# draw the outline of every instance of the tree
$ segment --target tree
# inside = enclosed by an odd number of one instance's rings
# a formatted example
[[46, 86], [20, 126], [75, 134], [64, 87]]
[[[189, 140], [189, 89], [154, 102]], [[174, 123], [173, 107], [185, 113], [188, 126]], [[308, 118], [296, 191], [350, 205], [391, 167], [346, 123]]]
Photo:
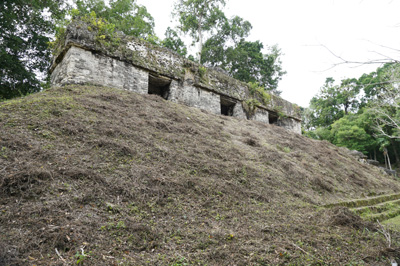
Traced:
[[259, 41], [251, 42], [244, 39], [249, 36], [252, 27], [250, 22], [246, 21], [236, 15], [231, 19], [226, 19], [217, 33], [211, 37], [205, 42], [202, 53], [201, 62], [208, 66], [219, 67], [227, 71], [233, 77], [244, 82], [248, 82], [257, 83], [267, 91], [271, 91], [278, 95], [281, 93], [277, 89], [279, 81], [285, 73], [282, 69], [280, 58], [281, 52], [277, 45], [269, 47], [269, 53], [265, 54], [263, 52], [264, 45]]
[[221, 9], [225, 4], [225, 0], [178, 0], [175, 5], [173, 15], [178, 18], [179, 24], [179, 30], [184, 33], [188, 33], [193, 40], [192, 44], [198, 43], [197, 59], [200, 64], [201, 58], [203, 48], [204, 36], [206, 33], [210, 33], [214, 30], [220, 27], [220, 26], [225, 20], [225, 16]]
[[345, 114], [349, 114], [350, 111], [355, 112], [358, 110], [359, 106], [359, 101], [357, 97], [360, 91], [360, 87], [359, 87], [357, 79], [353, 78], [351, 79], [345, 79], [341, 81], [341, 85], [338, 88], [338, 103], [341, 104]]
[[239, 41], [244, 41], [245, 38], [249, 36], [252, 25], [248, 22], [237, 16], [236, 16], [231, 19], [227, 19], [224, 15], [224, 23], [221, 23], [221, 28], [217, 29], [217, 33], [210, 37], [204, 44], [202, 51], [201, 63], [210, 66], [215, 67], [219, 67], [227, 70], [228, 64], [227, 51], [238, 45]]
[[370, 155], [374, 159], [379, 159], [382, 161], [384, 157], [377, 152], [388, 150], [390, 157], [395, 157], [395, 161], [400, 163], [400, 156], [398, 152], [400, 135], [400, 90], [398, 81], [400, 76], [400, 64], [390, 63], [392, 64], [386, 64], [369, 74], [364, 74], [358, 79], [346, 79], [341, 81], [340, 85], [334, 85], [334, 80], [328, 77], [325, 84], [321, 89], [320, 93], [311, 100], [309, 109], [303, 112], [305, 135], [314, 138], [327, 140], [339, 146], [345, 146], [351, 149], [356, 149]]
[[331, 133], [332, 137], [332, 143], [338, 146], [343, 146], [348, 148], [354, 150], [360, 151], [367, 154], [374, 149], [377, 143], [375, 138], [367, 132], [369, 125], [370, 120], [366, 119], [368, 115], [349, 114], [334, 122], [332, 125]]
[[374, 114], [375, 114], [376, 118], [375, 117], [376, 124], [375, 128], [378, 132], [378, 134], [388, 137], [392, 139], [400, 139], [400, 90], [398, 86], [392, 86], [387, 88], [384, 92], [379, 95], [381, 96], [371, 103], [369, 111]]
[[161, 43], [161, 45], [172, 50], [176, 52], [182, 56], [186, 56], [187, 54], [187, 49], [183, 41], [179, 37], [177, 32], [169, 27], [168, 27], [165, 33], [165, 38]]
[[102, 18], [115, 25], [115, 29], [121, 31], [127, 35], [135, 36], [141, 38], [152, 41], [155, 39], [154, 28], [154, 19], [147, 11], [146, 7], [136, 4], [134, 0], [110, 0], [108, 5], [102, 0], [75, 0], [76, 7], [79, 12], [78, 15], [83, 15], [95, 12], [98, 18]]
[[362, 88], [364, 92], [364, 95], [362, 99], [363, 105], [365, 105], [370, 101], [374, 100], [377, 96], [385, 92], [386, 88], [392, 84], [398, 82], [398, 76], [397, 78], [392, 75], [392, 73], [398, 64], [394, 63], [385, 63], [382, 67], [378, 67], [377, 70], [368, 74], [363, 74], [358, 80], [359, 84]]
[[332, 125], [336, 121], [346, 115], [351, 111], [355, 112], [358, 110], [359, 104], [357, 97], [360, 90], [356, 79], [348, 79], [342, 80], [340, 85], [334, 85], [335, 80], [332, 78], [327, 78], [323, 86], [317, 96], [313, 97], [310, 102], [310, 109], [314, 111], [309, 120], [310, 125], [307, 125], [308, 128], [324, 126], [324, 127]]
[[266, 54], [262, 54], [263, 44], [259, 41], [251, 42], [245, 41], [241, 41], [237, 46], [227, 51], [227, 55], [228, 71], [233, 77], [245, 82], [250, 82], [257, 83], [267, 91], [271, 91], [278, 95], [282, 92], [277, 90], [278, 84], [282, 77], [286, 73], [282, 69], [280, 58], [281, 52], [277, 45], [270, 47], [270, 53]]
[[[375, 130], [374, 134], [376, 138], [381, 140], [380, 148], [390, 146], [392, 147], [394, 156], [396, 157], [396, 161], [400, 164], [400, 156], [398, 153], [400, 134], [399, 101], [400, 89], [399, 91], [400, 71], [400, 63], [398, 59], [390, 57], [378, 52], [384, 58], [361, 62], [349, 61], [337, 55], [324, 46], [327, 50], [341, 61], [333, 66], [344, 64], [364, 65], [367, 64], [379, 64], [383, 66], [371, 73], [362, 75], [358, 80], [358, 85], [363, 88], [363, 93], [359, 107], [368, 107], [367, 112], [374, 116], [375, 125], [371, 128]], [[384, 46], [381, 47], [395, 51], [399, 51], [398, 49]]]
[[46, 76], [46, 71], [49, 67], [51, 54], [48, 48], [48, 42], [55, 31], [56, 21], [62, 19], [67, 8], [63, 1], [51, 0], [33, 0], [29, 1], [19, 0], [4, 0], [0, 5], [0, 99], [8, 99], [42, 90], [42, 83]]
[[364, 74], [360, 79], [360, 84], [362, 84], [364, 91], [364, 101], [368, 107], [368, 112], [374, 116], [376, 134], [387, 137], [391, 139], [400, 139], [400, 90], [399, 86], [400, 74], [400, 63], [388, 63], [369, 74]]
[[[263, 54], [264, 45], [259, 41], [251, 42], [245, 40], [249, 35], [252, 28], [251, 23], [237, 16], [227, 19], [221, 8], [225, 5], [225, 0], [180, 0], [176, 3], [173, 15], [179, 19], [179, 28], [181, 32], [189, 34], [194, 40], [192, 44], [199, 43], [197, 58], [198, 62], [210, 67], [218, 67], [227, 71], [231, 76], [244, 82], [249, 82], [256, 83], [261, 87], [278, 95], [281, 93], [277, 89], [279, 81], [285, 73], [282, 69], [280, 58], [281, 52], [277, 45], [268, 48], [269, 53]], [[209, 32], [209, 39], [204, 35]]]

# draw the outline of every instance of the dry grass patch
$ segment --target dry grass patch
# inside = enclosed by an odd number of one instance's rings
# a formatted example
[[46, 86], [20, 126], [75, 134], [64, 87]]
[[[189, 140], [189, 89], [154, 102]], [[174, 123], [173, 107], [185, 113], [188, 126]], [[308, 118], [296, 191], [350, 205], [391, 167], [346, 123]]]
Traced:
[[389, 259], [397, 256], [396, 248], [389, 252], [384, 238], [371, 226], [362, 222], [342, 209], [320, 210], [319, 205], [355, 198], [372, 193], [394, 193], [399, 191], [399, 183], [390, 177], [382, 175], [373, 167], [360, 164], [343, 150], [328, 143], [311, 140], [277, 127], [256, 122], [215, 115], [166, 101], [155, 95], [142, 95], [108, 88], [85, 86], [70, 86], [57, 88], [16, 100], [0, 103], [0, 264], [70, 265], [79, 263], [90, 265], [206, 265], [336, 265], [357, 264], [386, 265]]

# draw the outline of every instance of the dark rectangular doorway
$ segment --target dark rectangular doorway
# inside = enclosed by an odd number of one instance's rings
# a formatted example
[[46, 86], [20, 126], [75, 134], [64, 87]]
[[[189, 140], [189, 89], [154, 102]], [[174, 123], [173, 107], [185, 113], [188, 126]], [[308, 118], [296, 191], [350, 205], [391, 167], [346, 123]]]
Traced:
[[276, 124], [278, 122], [278, 118], [279, 118], [277, 113], [274, 113], [269, 111], [268, 114], [269, 125], [270, 124]]
[[221, 114], [227, 116], [233, 116], [234, 109], [236, 104], [236, 102], [226, 97], [220, 96]]
[[158, 95], [167, 100], [169, 96], [170, 92], [171, 79], [166, 77], [153, 75], [154, 74], [149, 74], [148, 90], [148, 94], [153, 94]]

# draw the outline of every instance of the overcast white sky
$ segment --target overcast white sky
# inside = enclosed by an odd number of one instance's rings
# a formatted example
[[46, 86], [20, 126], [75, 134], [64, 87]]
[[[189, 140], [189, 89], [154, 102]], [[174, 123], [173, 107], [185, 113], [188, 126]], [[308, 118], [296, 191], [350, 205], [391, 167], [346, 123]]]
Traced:
[[[321, 45], [325, 46], [338, 55], [348, 60], [357, 61], [366, 61], [383, 57], [380, 53], [390, 57], [400, 59], [399, 52], [381, 46], [386, 46], [396, 49], [400, 49], [400, 0], [258, 0], [228, 0], [224, 12], [229, 17], [237, 15], [251, 22], [253, 28], [249, 39], [253, 41], [258, 40], [262, 41], [265, 46], [269, 45], [278, 44], [284, 54], [282, 58], [283, 68], [287, 73], [280, 82], [279, 89], [283, 92], [281, 96], [285, 99], [304, 107], [308, 106], [310, 100], [318, 91], [327, 77], [332, 77], [338, 81], [345, 78], [357, 78], [363, 74], [374, 71], [379, 65], [354, 66], [350, 65], [332, 66], [340, 61]], [[175, 0], [136, 0], [140, 4], [146, 6], [148, 10], [155, 20], [155, 30], [157, 35], [162, 38], [167, 27], [172, 25], [170, 16]]]

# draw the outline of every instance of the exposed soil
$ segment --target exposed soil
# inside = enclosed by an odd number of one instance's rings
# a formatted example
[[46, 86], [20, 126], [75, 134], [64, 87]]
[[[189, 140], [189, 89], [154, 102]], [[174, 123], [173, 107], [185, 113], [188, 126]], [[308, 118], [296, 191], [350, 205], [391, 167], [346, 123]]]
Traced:
[[392, 177], [382, 174], [376, 167], [360, 163], [345, 150], [324, 142], [309, 139], [275, 126], [223, 116], [212, 115], [204, 111], [169, 102], [156, 95], [142, 95], [108, 88], [85, 86], [71, 86], [49, 90], [23, 98], [0, 103], [0, 265], [177, 265], [386, 265], [399, 254], [398, 235], [393, 231], [391, 248], [374, 223], [363, 221], [343, 207], [326, 209], [319, 206], [338, 201], [400, 191], [399, 183]]

